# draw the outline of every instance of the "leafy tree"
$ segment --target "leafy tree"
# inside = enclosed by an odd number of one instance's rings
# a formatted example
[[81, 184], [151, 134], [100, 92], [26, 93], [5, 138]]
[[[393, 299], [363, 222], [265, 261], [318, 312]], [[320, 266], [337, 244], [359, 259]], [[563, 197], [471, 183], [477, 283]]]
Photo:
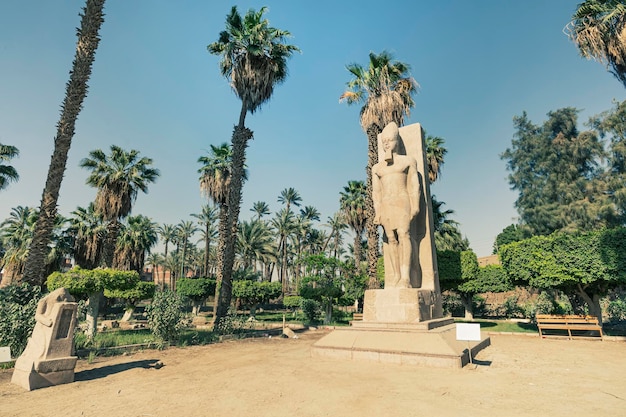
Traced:
[[155, 284], [152, 282], [138, 281], [132, 288], [124, 289], [104, 289], [104, 294], [107, 298], [116, 299], [120, 299], [124, 301], [126, 305], [125, 312], [121, 320], [122, 321], [129, 321], [133, 316], [137, 303], [143, 300], [149, 299], [153, 297], [156, 289]]
[[158, 239], [157, 224], [150, 219], [141, 215], [129, 216], [126, 221], [122, 226], [121, 231], [118, 237], [115, 252], [113, 265], [115, 269], [136, 271], [140, 274], [143, 270], [146, 255], [154, 245], [156, 245]]
[[256, 272], [257, 261], [264, 261], [273, 256], [275, 251], [274, 244], [274, 238], [266, 223], [260, 220], [253, 220], [249, 222], [243, 221], [240, 224], [237, 240], [237, 252], [242, 260], [242, 265], [244, 269], [252, 268], [253, 271]]
[[160, 174], [159, 170], [151, 167], [153, 160], [146, 157], [139, 157], [139, 151], [135, 150], [127, 151], [113, 144], [110, 148], [110, 155], [105, 154], [102, 150], [98, 149], [90, 152], [89, 157], [81, 160], [80, 165], [91, 172], [86, 181], [87, 184], [97, 189], [94, 205], [96, 214], [101, 217], [107, 225], [107, 233], [102, 251], [101, 266], [112, 267], [117, 239], [121, 225], [120, 221], [129, 215], [139, 192], [148, 193], [148, 184], [155, 182]]
[[280, 282], [261, 282], [249, 280], [235, 280], [233, 283], [233, 296], [244, 306], [249, 306], [250, 310], [250, 316], [254, 318], [258, 304], [266, 303], [273, 299], [278, 298], [282, 293], [282, 287]]
[[519, 241], [529, 237], [525, 231], [518, 225], [512, 224], [503, 229], [503, 231], [497, 235], [494, 244], [493, 250], [493, 254], [498, 253], [498, 249], [503, 246], [510, 243]]
[[270, 26], [269, 21], [262, 16], [267, 9], [263, 7], [258, 12], [251, 9], [242, 17], [234, 5], [226, 18], [226, 29], [220, 33], [218, 41], [211, 43], [208, 47], [209, 52], [220, 56], [220, 68], [222, 75], [228, 79], [235, 93], [242, 103], [238, 123], [234, 129], [232, 138], [233, 162], [231, 183], [228, 201], [228, 232], [222, 267], [218, 271], [218, 296], [215, 320], [217, 324], [226, 317], [232, 296], [232, 273], [235, 255], [235, 242], [241, 202], [241, 192], [244, 179], [245, 150], [252, 136], [252, 131], [245, 127], [245, 118], [248, 112], [253, 113], [271, 98], [275, 86], [283, 82], [287, 76], [287, 61], [295, 51], [299, 51], [298, 47], [285, 43], [291, 33]]
[[182, 277], [177, 281], [176, 292], [181, 296], [186, 297], [192, 301], [193, 314], [198, 315], [203, 304], [210, 295], [215, 293], [216, 282], [215, 279], [207, 278], [188, 278]]
[[13, 166], [5, 164], [5, 162], [9, 162], [12, 158], [19, 156], [19, 150], [14, 146], [8, 145], [4, 145], [0, 143], [0, 191], [6, 188], [10, 182], [19, 180], [19, 175]]
[[332, 217], [328, 217], [328, 223], [324, 225], [330, 227], [331, 231], [326, 240], [322, 248], [322, 252], [326, 252], [326, 251], [332, 239], [333, 242], [332, 247], [329, 251], [329, 255], [338, 260], [339, 250], [343, 242], [343, 233], [348, 227], [343, 215], [341, 212], [336, 212]]
[[288, 252], [287, 246], [288, 244], [288, 239], [296, 230], [296, 218], [293, 212], [284, 208], [277, 212], [271, 222], [272, 225], [277, 234], [279, 240], [277, 245], [280, 270], [279, 271], [279, 280], [282, 284], [284, 294], [288, 292], [287, 262]]
[[546, 236], [537, 236], [504, 246], [500, 251], [500, 258], [503, 266], [512, 281], [540, 289], [558, 289], [568, 295], [581, 297], [587, 305], [590, 313], [602, 321], [600, 298], [610, 290], [626, 284], [626, 228], [616, 228], [585, 232], [569, 233], [559, 232]]
[[362, 235], [366, 225], [367, 212], [366, 211], [366, 191], [365, 182], [361, 181], [349, 181], [340, 194], [340, 207], [342, 211], [343, 217], [349, 225], [355, 234], [353, 246], [354, 248], [354, 262], [357, 269], [360, 267], [361, 259], [361, 243]]
[[38, 302], [41, 297], [41, 290], [39, 286], [32, 286], [27, 283], [22, 283], [0, 287], [0, 346], [9, 346], [13, 356], [18, 357], [23, 351], [35, 325], [35, 315]]
[[106, 228], [101, 217], [96, 214], [94, 204], [91, 202], [87, 208], [78, 207], [71, 214], [72, 216], [68, 219], [70, 224], [68, 231], [73, 239], [73, 253], [76, 265], [86, 269], [91, 269], [95, 268], [100, 264], [100, 260], [103, 242], [106, 234]]
[[99, 31], [104, 19], [103, 11], [105, 0], [86, 0], [86, 4], [81, 15], [81, 22], [80, 27], [77, 31], [78, 40], [69, 80], [66, 86], [66, 94], [61, 109], [61, 116], [57, 126], [57, 131], [54, 141], [54, 148], [41, 201], [39, 212], [41, 213], [37, 221], [25, 266], [23, 279], [31, 284], [40, 285], [45, 281], [45, 259], [49, 251], [49, 244], [57, 216], [57, 203], [60, 189], [66, 166], [68, 154], [74, 134], [76, 121], [87, 93], [88, 85], [96, 50], [100, 41]]
[[626, 39], [623, 34], [626, 29], [626, 6], [622, 0], [586, 0], [578, 5], [577, 9], [566, 29], [570, 38], [577, 46], [581, 55], [588, 59], [594, 59], [604, 64], [611, 73], [626, 87]]
[[565, 108], [548, 113], [548, 120], [541, 126], [534, 125], [527, 117], [526, 113], [514, 118], [515, 132], [511, 147], [500, 156], [507, 161], [510, 187], [520, 193], [515, 205], [519, 213], [521, 224], [529, 229], [533, 235], [540, 234], [544, 235], [559, 230], [569, 231], [599, 228], [607, 223], [614, 215], [612, 207], [608, 203], [599, 162], [604, 156], [603, 146], [597, 135], [593, 131], [579, 132], [576, 126], [579, 110], [572, 108]]
[[372, 168], [378, 161], [378, 135], [387, 124], [393, 121], [399, 126], [403, 125], [404, 118], [414, 104], [412, 96], [416, 91], [418, 85], [413, 78], [409, 76], [409, 66], [402, 62], [394, 60], [390, 53], [384, 51], [379, 54], [369, 53], [369, 64], [367, 68], [355, 63], [347, 65], [347, 69], [354, 78], [347, 83], [348, 90], [341, 95], [340, 101], [345, 101], [349, 104], [363, 103], [360, 114], [360, 123], [368, 138], [368, 161], [366, 169], [366, 212], [370, 213], [367, 217], [368, 263], [368, 273], [371, 287], [375, 288], [378, 283], [376, 276], [376, 265], [379, 255], [379, 241], [378, 226], [374, 224], [372, 191]]
[[87, 298], [87, 323], [88, 327], [87, 331], [88, 337], [93, 338], [96, 332], [100, 300], [105, 290], [113, 291], [118, 290], [129, 290], [135, 287], [139, 281], [139, 274], [135, 271], [123, 271], [111, 269], [99, 269], [89, 270], [78, 267], [74, 267], [70, 271], [64, 272], [54, 272], [48, 278], [46, 283], [49, 291], [64, 287], [74, 296], [78, 298]]
[[203, 268], [202, 275], [208, 276], [210, 267], [209, 264], [211, 240], [217, 236], [217, 231], [214, 223], [217, 221], [217, 212], [218, 210], [215, 206], [203, 205], [201, 214], [191, 214], [192, 217], [196, 218], [199, 224], [202, 228], [201, 232], [203, 237], [204, 245]]
[[164, 245], [163, 265], [164, 265], [162, 276], [162, 281], [165, 281], [165, 271], [167, 268], [170, 272], [170, 278], [169, 287], [173, 289], [172, 272], [173, 268], [169, 267], [170, 260], [168, 257], [169, 243], [173, 241], [176, 237], [176, 228], [174, 225], [164, 224], [159, 226], [157, 230], [163, 241]]
[[303, 278], [300, 290], [300, 296], [306, 299], [311, 299], [320, 302], [325, 312], [324, 324], [331, 323], [332, 317], [332, 309], [333, 305], [344, 293], [343, 289], [344, 277], [342, 274], [342, 263], [335, 258], [329, 258], [322, 255], [314, 255], [307, 258], [304, 263], [306, 268], [307, 275]]
[[173, 291], [166, 290], [156, 292], [150, 304], [146, 306], [146, 312], [149, 326], [151, 331], [156, 338], [162, 342], [175, 341], [178, 337], [185, 326], [184, 322], [183, 305], [182, 297]]
[[187, 259], [187, 251], [190, 238], [199, 230], [191, 221], [181, 221], [176, 227], [176, 236], [179, 248], [182, 247], [182, 252], [180, 260], [180, 271], [179, 278], [185, 277], [185, 267]]

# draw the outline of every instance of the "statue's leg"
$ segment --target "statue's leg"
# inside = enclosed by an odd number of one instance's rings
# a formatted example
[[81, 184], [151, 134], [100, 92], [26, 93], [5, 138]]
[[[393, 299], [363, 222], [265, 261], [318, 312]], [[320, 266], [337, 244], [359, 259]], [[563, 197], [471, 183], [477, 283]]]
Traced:
[[404, 288], [411, 288], [411, 282], [410, 275], [413, 262], [412, 261], [413, 253], [412, 240], [408, 231], [409, 230], [398, 230], [398, 238], [399, 244], [398, 248], [400, 268], [400, 279], [397, 286]]
[[388, 254], [383, 254], [389, 259], [392, 270], [388, 272], [385, 272], [385, 287], [388, 288], [397, 286], [400, 277], [399, 262], [399, 243], [394, 231], [391, 231], [391, 233], [386, 233], [387, 241], [387, 248]]

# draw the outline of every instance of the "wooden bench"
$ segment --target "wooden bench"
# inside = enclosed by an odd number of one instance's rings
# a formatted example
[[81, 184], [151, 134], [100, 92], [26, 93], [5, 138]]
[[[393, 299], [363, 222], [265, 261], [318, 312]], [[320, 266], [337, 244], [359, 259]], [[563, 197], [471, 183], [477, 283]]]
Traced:
[[594, 338], [598, 338], [602, 339], [602, 328], [596, 316], [572, 315], [546, 315], [538, 314], [536, 317], [537, 325], [539, 333], [542, 338], [549, 337], [566, 337], [571, 340], [573, 337]]
[[352, 321], [362, 321], [363, 319], [363, 313], [353, 313], [353, 317]]

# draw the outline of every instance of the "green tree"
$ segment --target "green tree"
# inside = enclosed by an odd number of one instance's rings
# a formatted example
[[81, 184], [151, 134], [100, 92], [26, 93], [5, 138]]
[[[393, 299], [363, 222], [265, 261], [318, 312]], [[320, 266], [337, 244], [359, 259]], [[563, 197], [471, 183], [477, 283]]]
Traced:
[[253, 273], [257, 271], [257, 261], [264, 261], [273, 256], [275, 252], [274, 243], [274, 238], [266, 223], [260, 220], [253, 220], [249, 222], [244, 221], [240, 223], [237, 239], [237, 252], [242, 262], [243, 269], [252, 269]]
[[41, 286], [32, 286], [26, 283], [22, 283], [0, 287], [0, 346], [9, 346], [13, 357], [18, 357], [23, 352], [31, 335], [36, 322], [35, 317], [38, 302], [41, 297]]
[[164, 224], [159, 226], [157, 230], [160, 236], [163, 241], [164, 246], [163, 265], [162, 278], [162, 282], [166, 281], [165, 280], [165, 273], [166, 269], [170, 271], [170, 278], [169, 287], [173, 289], [172, 273], [173, 269], [169, 267], [170, 259], [168, 256], [169, 244], [171, 242], [176, 238], [176, 228], [174, 225]]
[[86, 4], [81, 15], [81, 23], [77, 31], [78, 40], [69, 80], [66, 86], [66, 94], [61, 109], [61, 116], [57, 126], [57, 131], [54, 141], [54, 148], [41, 201], [39, 212], [41, 213], [36, 224], [25, 267], [24, 280], [32, 284], [41, 285], [45, 278], [45, 259], [49, 250], [49, 244], [56, 219], [58, 197], [67, 161], [68, 154], [74, 134], [76, 121], [88, 89], [88, 85], [96, 50], [100, 41], [99, 31], [104, 19], [103, 11], [105, 0], [86, 0]]
[[604, 155], [603, 145], [596, 133], [591, 131], [579, 132], [577, 128], [577, 117], [579, 110], [572, 108], [564, 108], [548, 113], [548, 120], [541, 126], [534, 125], [527, 117], [526, 113], [514, 118], [514, 123], [516, 132], [512, 141], [512, 147], [506, 150], [501, 156], [507, 163], [511, 188], [519, 192], [515, 205], [520, 216], [520, 224], [528, 228], [533, 235], [551, 233], [558, 230], [571, 231], [581, 229], [594, 229], [607, 225], [608, 219], [615, 216], [609, 203], [601, 168], [599, 164]]
[[[178, 243], [178, 247], [183, 249], [182, 250], [180, 261], [179, 278], [185, 277], [185, 268], [187, 260], [187, 252], [189, 244], [189, 241], [194, 234], [199, 230], [192, 221], [181, 221], [176, 227], [176, 238]], [[176, 286], [174, 284], [174, 289]]]
[[294, 213], [284, 208], [276, 213], [274, 218], [271, 221], [272, 226], [276, 232], [278, 239], [277, 249], [279, 262], [279, 280], [282, 284], [283, 289], [283, 293], [287, 293], [288, 289], [287, 264], [288, 252], [288, 239], [296, 230], [296, 219]]
[[129, 321], [133, 316], [136, 306], [140, 301], [149, 299], [154, 296], [156, 287], [153, 282], [138, 281], [132, 288], [124, 289], [104, 289], [104, 294], [107, 298], [124, 300], [125, 304], [125, 312], [121, 320], [124, 322]]
[[518, 225], [512, 224], [503, 229], [503, 231], [497, 235], [494, 243], [493, 250], [493, 254], [497, 254], [500, 247], [510, 243], [519, 241], [529, 237], [525, 231]]
[[12, 158], [19, 156], [19, 150], [14, 146], [8, 145], [4, 145], [0, 143], [0, 191], [6, 188], [10, 182], [19, 180], [19, 175], [14, 167], [10, 165], [5, 164], [5, 162], [9, 162]]
[[159, 170], [151, 167], [153, 160], [146, 157], [139, 157], [139, 151], [135, 150], [127, 151], [113, 144], [110, 148], [110, 155], [105, 154], [102, 150], [98, 149], [90, 152], [89, 157], [82, 160], [79, 165], [91, 172], [85, 183], [97, 189], [94, 205], [96, 214], [101, 217], [107, 225], [107, 233], [102, 250], [101, 265], [107, 267], [112, 267], [116, 243], [120, 227], [120, 220], [124, 219], [131, 213], [132, 207], [140, 191], [147, 193], [149, 184], [155, 182], [160, 174]]
[[270, 210], [268, 205], [266, 202], [262, 201], [258, 201], [253, 204], [253, 206], [250, 210], [254, 212], [257, 217], [257, 220], [260, 220], [263, 216], [268, 215], [270, 214]]
[[208, 46], [209, 52], [220, 56], [220, 68], [222, 75], [228, 79], [235, 93], [242, 103], [238, 123], [234, 129], [232, 138], [233, 158], [233, 172], [229, 194], [228, 215], [229, 234], [224, 253], [224, 260], [222, 268], [218, 270], [219, 292], [216, 315], [216, 325], [226, 316], [232, 296], [232, 273], [235, 255], [235, 242], [241, 202], [241, 192], [244, 179], [245, 150], [252, 136], [252, 131], [245, 127], [245, 118], [248, 112], [253, 113], [272, 97], [275, 86], [283, 82], [287, 76], [287, 61], [295, 51], [299, 51], [298, 47], [285, 43], [291, 33], [270, 26], [269, 21], [262, 16], [267, 9], [263, 7], [258, 12], [251, 9], [242, 17], [234, 5], [226, 18], [226, 29], [220, 33], [218, 40]]
[[96, 214], [94, 204], [91, 202], [87, 208], [78, 207], [71, 213], [71, 217], [68, 220], [70, 225], [68, 230], [73, 239], [74, 243], [73, 247], [75, 263], [79, 266], [86, 269], [93, 269], [99, 265], [103, 242], [106, 234], [106, 228], [101, 217]]
[[280, 282], [262, 282], [251, 280], [235, 280], [233, 283], [233, 296], [237, 299], [242, 306], [248, 306], [250, 316], [255, 318], [255, 313], [259, 304], [266, 303], [273, 299], [279, 298], [282, 293], [282, 287]]
[[343, 264], [335, 258], [329, 258], [322, 255], [314, 255], [305, 259], [306, 275], [303, 279], [299, 295], [306, 299], [311, 299], [321, 303], [325, 313], [324, 323], [329, 324], [332, 319], [332, 310], [333, 306], [344, 293], [343, 287], [344, 283], [344, 277], [342, 273]]
[[432, 194], [431, 198], [433, 213], [434, 232], [435, 244], [438, 251], [452, 250], [453, 251], [464, 251], [469, 249], [469, 243], [467, 239], [462, 237], [458, 223], [449, 217], [455, 212], [449, 209], [442, 212], [442, 207], [445, 203], [437, 200], [436, 196]]
[[512, 281], [540, 289], [559, 289], [567, 295], [579, 295], [588, 306], [588, 311], [602, 322], [600, 299], [611, 289], [626, 285], [626, 229], [622, 228], [573, 233], [557, 232], [547, 236], [537, 236], [504, 246], [500, 251], [500, 257], [502, 264]]
[[64, 272], [55, 272], [48, 276], [46, 284], [49, 291], [64, 287], [75, 297], [80, 298], [87, 298], [87, 331], [88, 337], [92, 339], [96, 334], [100, 300], [104, 291], [129, 290], [135, 287], [139, 281], [139, 274], [135, 271], [122, 271], [105, 268], [90, 270], [83, 269], [79, 267], [74, 267], [70, 271]]
[[128, 217], [122, 226], [121, 231], [118, 237], [114, 256], [113, 265], [114, 269], [137, 271], [140, 275], [143, 270], [145, 262], [146, 255], [156, 244], [158, 240], [157, 224], [150, 219], [141, 215]]
[[202, 306], [209, 296], [215, 293], [216, 282], [215, 279], [207, 278], [191, 278], [181, 277], [177, 282], [176, 289], [176, 293], [181, 296], [186, 297], [192, 301], [192, 314], [198, 315]]
[[354, 250], [354, 261], [355, 267], [359, 270], [362, 257], [361, 252], [361, 245], [362, 235], [366, 225], [367, 214], [366, 207], [366, 197], [367, 193], [366, 189], [365, 182], [361, 181], [349, 181], [347, 186], [344, 186], [343, 190], [340, 194], [340, 208], [347, 223], [355, 234], [353, 246]]
[[594, 59], [604, 64], [611, 73], [626, 87], [626, 38], [624, 34], [626, 27], [626, 4], [621, 0], [587, 0], [579, 4], [572, 20], [566, 27], [566, 32], [570, 38], [577, 46], [581, 55], [588, 59]]
[[333, 240], [332, 249], [328, 251], [330, 256], [338, 260], [339, 247], [340, 248], [343, 242], [343, 233], [348, 227], [343, 215], [341, 212], [336, 212], [332, 217], [328, 217], [328, 223], [325, 224], [325, 226], [329, 227], [331, 230], [322, 248], [322, 252], [326, 252], [327, 248], [328, 248], [331, 241]]
[[444, 162], [444, 158], [447, 153], [447, 149], [443, 146], [445, 142], [443, 138], [429, 135], [424, 132], [425, 138], [426, 156], [428, 167], [428, 175], [431, 183], [435, 182], [439, 178]]
[[198, 214], [191, 214], [192, 217], [196, 218], [198, 223], [201, 227], [202, 237], [204, 244], [202, 276], [208, 276], [210, 267], [209, 263], [210, 259], [210, 246], [211, 242], [217, 235], [216, 223], [217, 219], [217, 213], [218, 209], [214, 206], [204, 205], [202, 207], [202, 212]]
[[347, 65], [347, 69], [354, 78], [347, 83], [348, 90], [341, 95], [340, 101], [345, 101], [349, 104], [363, 103], [360, 114], [360, 123], [368, 138], [368, 161], [366, 169], [366, 212], [370, 213], [367, 217], [368, 263], [368, 273], [372, 288], [379, 284], [376, 278], [376, 265], [379, 255], [379, 241], [378, 226], [373, 223], [373, 201], [371, 193], [372, 187], [372, 168], [378, 161], [378, 135], [387, 124], [393, 121], [399, 126], [403, 125], [404, 118], [414, 104], [412, 96], [417, 91], [417, 84], [413, 78], [409, 76], [409, 66], [402, 62], [394, 60], [390, 53], [384, 51], [379, 54], [371, 52], [369, 56], [369, 64], [367, 68], [355, 63]]

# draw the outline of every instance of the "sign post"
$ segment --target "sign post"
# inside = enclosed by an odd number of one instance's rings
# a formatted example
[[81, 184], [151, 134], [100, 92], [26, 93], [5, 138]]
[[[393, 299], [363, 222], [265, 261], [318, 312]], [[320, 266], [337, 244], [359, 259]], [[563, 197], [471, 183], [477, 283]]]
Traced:
[[480, 323], [456, 323], [456, 340], [462, 340], [467, 341], [468, 347], [469, 356], [470, 364], [473, 364], [472, 358], [472, 354], [470, 345], [470, 341], [481, 341], [480, 327]]

